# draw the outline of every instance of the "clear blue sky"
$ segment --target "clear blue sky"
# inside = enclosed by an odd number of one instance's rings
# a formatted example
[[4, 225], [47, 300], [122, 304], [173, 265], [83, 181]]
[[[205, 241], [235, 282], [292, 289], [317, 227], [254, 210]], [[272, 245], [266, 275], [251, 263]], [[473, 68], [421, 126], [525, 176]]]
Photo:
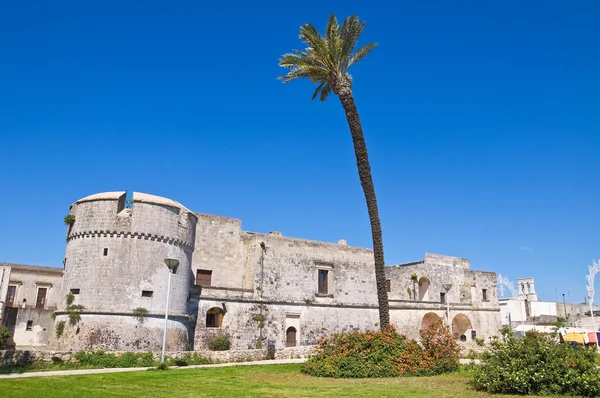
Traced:
[[355, 95], [364, 126], [381, 211], [387, 264], [418, 260], [427, 252], [467, 257], [474, 268], [508, 274], [510, 278], [533, 276], [543, 300], [570, 293], [571, 302], [583, 300], [588, 263], [600, 257], [600, 150], [600, 3], [595, 1], [483, 2], [412, 1], [406, 2], [351, 1], [300, 3], [232, 1], [226, 2], [116, 2], [5, 2], [0, 11], [0, 221], [0, 261], [61, 266], [65, 248], [63, 219], [73, 201], [93, 193], [116, 190], [140, 191], [170, 197], [196, 211], [242, 219], [244, 230], [263, 232], [278, 230], [287, 236], [333, 241], [345, 237], [351, 245], [371, 247], [368, 218], [344, 114], [336, 96], [323, 103], [309, 100], [313, 89], [308, 81], [283, 85], [275, 78], [285, 71], [278, 67], [279, 55], [302, 46], [297, 37], [301, 23], [312, 22], [322, 30], [331, 11], [341, 17], [354, 13], [367, 21], [363, 42], [380, 42], [370, 57], [353, 69]]

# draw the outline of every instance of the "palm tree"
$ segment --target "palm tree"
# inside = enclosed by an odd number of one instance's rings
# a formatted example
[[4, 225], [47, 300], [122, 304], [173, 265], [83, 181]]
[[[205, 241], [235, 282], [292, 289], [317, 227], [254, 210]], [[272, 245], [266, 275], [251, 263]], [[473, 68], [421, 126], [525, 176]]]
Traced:
[[372, 233], [376, 282], [379, 306], [380, 328], [386, 328], [389, 324], [389, 308], [386, 287], [382, 233], [376, 197], [366, 145], [360, 120], [352, 92], [352, 79], [348, 71], [350, 67], [365, 58], [378, 43], [368, 44], [356, 49], [356, 45], [366, 22], [359, 22], [358, 16], [352, 15], [339, 24], [333, 13], [329, 19], [324, 38], [311, 23], [300, 27], [300, 38], [308, 47], [303, 51], [295, 50], [291, 53], [283, 55], [279, 62], [282, 67], [289, 68], [289, 72], [279, 78], [285, 83], [298, 79], [307, 78], [318, 85], [311, 99], [319, 98], [324, 102], [332, 92], [338, 96], [344, 109], [353, 141], [359, 176], [366, 200]]

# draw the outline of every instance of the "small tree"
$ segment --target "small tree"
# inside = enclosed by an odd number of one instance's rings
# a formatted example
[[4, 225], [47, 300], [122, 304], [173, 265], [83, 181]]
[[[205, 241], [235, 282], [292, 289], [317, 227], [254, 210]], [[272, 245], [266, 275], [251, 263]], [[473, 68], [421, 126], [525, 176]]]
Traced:
[[0, 349], [5, 349], [7, 340], [11, 337], [11, 335], [8, 329], [4, 327], [0, 327]]
[[420, 331], [421, 343], [425, 351], [433, 360], [435, 373], [439, 373], [450, 372], [458, 369], [459, 361], [460, 349], [447, 324], [443, 322], [441, 318], [431, 322], [428, 328]]

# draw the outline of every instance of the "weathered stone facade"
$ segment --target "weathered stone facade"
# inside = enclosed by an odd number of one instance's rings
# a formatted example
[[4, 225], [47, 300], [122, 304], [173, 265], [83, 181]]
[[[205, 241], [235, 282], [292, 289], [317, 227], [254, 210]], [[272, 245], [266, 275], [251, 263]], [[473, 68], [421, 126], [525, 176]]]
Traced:
[[0, 291], [4, 292], [0, 298], [1, 305], [0, 312], [0, 325], [7, 327], [13, 336], [8, 342], [8, 346], [33, 347], [41, 347], [47, 345], [54, 328], [54, 322], [51, 316], [57, 307], [61, 292], [63, 270], [59, 268], [14, 264], [0, 263], [0, 271], [2, 278], [0, 282]]
[[[76, 296], [75, 304], [82, 305], [81, 320], [74, 326], [67, 326], [59, 339], [53, 333], [49, 347], [64, 350], [91, 349], [120, 350], [160, 350], [169, 272], [163, 260], [169, 258], [179, 260], [179, 268], [171, 279], [168, 350], [204, 350], [215, 337], [228, 335], [235, 350], [264, 349], [269, 343], [279, 350], [289, 346], [311, 346], [322, 336], [341, 331], [377, 328], [378, 314], [372, 250], [345, 245], [343, 240], [337, 244], [284, 237], [278, 232], [263, 234], [242, 231], [240, 220], [194, 213], [173, 200], [134, 192], [130, 208], [124, 192], [109, 192], [90, 196], [73, 203], [71, 213], [75, 219], [68, 232], [64, 276], [60, 301], [56, 314], [56, 322], [66, 321], [69, 315], [63, 298], [71, 291]], [[469, 260], [428, 254], [424, 261], [386, 267], [390, 290], [389, 294], [392, 323], [410, 337], [418, 337], [418, 331], [436, 316], [446, 317], [446, 305], [440, 296], [445, 290], [441, 285], [451, 283], [446, 299], [450, 299], [450, 317], [456, 337], [469, 342], [475, 337], [488, 337], [496, 333], [500, 322], [495, 273], [470, 270]], [[148, 310], [143, 318], [136, 317], [136, 308]]]

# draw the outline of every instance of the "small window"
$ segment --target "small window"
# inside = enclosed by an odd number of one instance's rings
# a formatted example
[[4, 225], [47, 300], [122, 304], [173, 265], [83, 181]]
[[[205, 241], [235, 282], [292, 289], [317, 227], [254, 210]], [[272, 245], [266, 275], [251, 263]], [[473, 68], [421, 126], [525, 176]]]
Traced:
[[31, 331], [33, 326], [33, 322], [32, 320], [28, 320], [27, 323], [26, 327], [26, 331]]
[[442, 292], [440, 294], [440, 302], [445, 304], [446, 302], [446, 293]]
[[72, 289], [70, 289], [70, 293], [74, 295], [79, 295], [80, 293], [80, 289], [76, 288]]
[[153, 291], [145, 290], [143, 290], [142, 293], [142, 297], [144, 297], [151, 298], [153, 295]]
[[488, 301], [487, 293], [487, 289], [482, 289], [482, 295], [483, 301]]
[[16, 295], [16, 286], [10, 286], [9, 285], [5, 303], [7, 305], [5, 306], [11, 307], [13, 306], [15, 301]]
[[387, 293], [390, 293], [391, 291], [391, 280], [387, 279], [389, 280], [386, 280], [386, 289]]
[[108, 248], [104, 248], [103, 255], [106, 256], [108, 255]]
[[318, 293], [321, 294], [328, 294], [328, 270], [318, 270]]
[[197, 270], [196, 281], [196, 285], [201, 286], [211, 286], [212, 272], [211, 270], [203, 270], [199, 269]]
[[286, 332], [286, 347], [294, 347], [297, 345], [296, 338], [296, 329], [293, 327], [289, 327]]

